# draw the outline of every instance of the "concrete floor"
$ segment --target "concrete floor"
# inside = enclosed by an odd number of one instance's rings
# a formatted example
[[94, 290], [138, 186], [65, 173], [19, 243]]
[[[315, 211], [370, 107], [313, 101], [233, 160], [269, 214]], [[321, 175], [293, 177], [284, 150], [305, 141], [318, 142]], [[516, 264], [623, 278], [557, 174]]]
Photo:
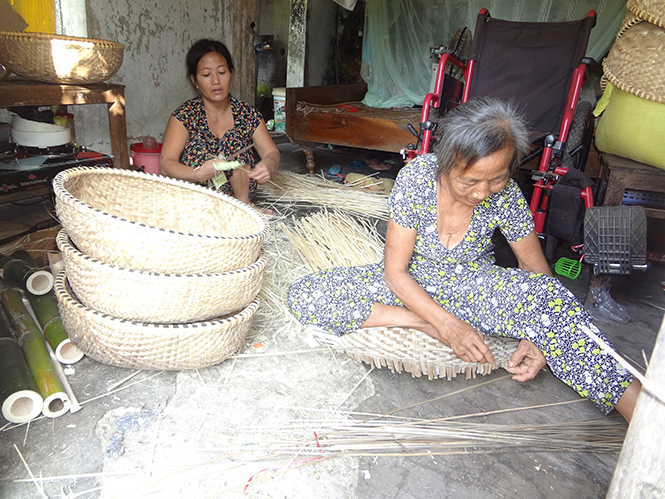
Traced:
[[[429, 380], [370, 367], [313, 344], [307, 334], [278, 320], [274, 328], [255, 331], [242, 355], [205, 369], [177, 372], [139, 371], [107, 366], [86, 358], [74, 365], [69, 379], [83, 410], [54, 419], [37, 419], [27, 425], [0, 427], [0, 498], [103, 498], [124, 497], [195, 498], [220, 497], [288, 498], [484, 498], [488, 497], [605, 498], [619, 454], [498, 448], [484, 453], [479, 445], [454, 454], [435, 447], [408, 456], [379, 455], [375, 452], [327, 459], [314, 452], [304, 456], [270, 455], [270, 444], [289, 442], [295, 448], [322, 428], [396, 411], [392, 417], [430, 419], [549, 404], [557, 405], [465, 418], [467, 422], [518, 425], [565, 425], [571, 421], [596, 420], [599, 428], [615, 423], [628, 428], [617, 413], [603, 418], [591, 403], [581, 399], [545, 369], [528, 383], [513, 382], [502, 370], [475, 379]], [[664, 268], [654, 266], [645, 273], [611, 278], [611, 293], [633, 319], [627, 325], [601, 318], [598, 323], [620, 353], [640, 367], [650, 355], [665, 311]], [[0, 205], [0, 238], [47, 217], [43, 202], [28, 206]], [[366, 158], [363, 152], [339, 149], [317, 151], [317, 170]], [[282, 142], [283, 168], [305, 173], [304, 154]], [[561, 279], [583, 301], [590, 275], [587, 266], [576, 281]], [[41, 493], [30, 480], [30, 472], [44, 489]]]

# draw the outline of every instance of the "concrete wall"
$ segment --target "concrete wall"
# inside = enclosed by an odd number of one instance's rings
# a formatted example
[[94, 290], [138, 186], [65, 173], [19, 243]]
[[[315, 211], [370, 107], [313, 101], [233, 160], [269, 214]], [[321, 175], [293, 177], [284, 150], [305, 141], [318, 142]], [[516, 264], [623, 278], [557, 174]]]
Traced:
[[[140, 141], [144, 135], [152, 135], [161, 140], [168, 119], [173, 110], [183, 102], [195, 95], [186, 78], [185, 55], [192, 43], [201, 38], [215, 38], [224, 42], [232, 51], [232, 0], [189, 0], [185, 2], [178, 0], [133, 0], [87, 0], [86, 17], [89, 37], [115, 40], [125, 44], [124, 60], [119, 72], [108, 81], [125, 85], [128, 142]], [[106, 111], [103, 105], [74, 106], [78, 142], [103, 152], [111, 152]]]
[[[175, 108], [195, 94], [186, 78], [185, 54], [194, 41], [206, 37], [219, 39], [228, 45], [233, 54], [232, 38], [233, 0], [132, 0], [86, 0], [87, 33], [89, 37], [118, 41], [125, 44], [124, 60], [119, 72], [108, 81], [125, 85], [128, 143], [137, 142], [147, 135], [153, 135], [161, 142], [168, 118]], [[334, 37], [336, 32], [337, 6], [332, 0], [308, 0], [307, 64], [305, 70], [306, 85], [317, 85], [331, 82]], [[74, 106], [78, 142], [99, 151], [110, 153], [107, 116], [104, 105]], [[277, 56], [285, 71], [290, 0], [261, 0], [256, 30], [261, 35], [273, 34], [277, 51], [283, 49], [284, 53]]]

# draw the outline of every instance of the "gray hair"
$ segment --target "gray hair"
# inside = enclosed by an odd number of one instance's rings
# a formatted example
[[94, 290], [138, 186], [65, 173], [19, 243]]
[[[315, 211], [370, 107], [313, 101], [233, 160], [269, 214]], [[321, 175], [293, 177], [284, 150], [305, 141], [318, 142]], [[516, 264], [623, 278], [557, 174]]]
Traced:
[[472, 99], [447, 112], [439, 123], [436, 134], [438, 140], [434, 147], [438, 165], [437, 178], [444, 176], [457, 166], [465, 170], [479, 160], [508, 146], [513, 146], [514, 152], [510, 168], [511, 175], [515, 172], [530, 146], [529, 135], [524, 117], [519, 114], [513, 105], [492, 97], [481, 97]]

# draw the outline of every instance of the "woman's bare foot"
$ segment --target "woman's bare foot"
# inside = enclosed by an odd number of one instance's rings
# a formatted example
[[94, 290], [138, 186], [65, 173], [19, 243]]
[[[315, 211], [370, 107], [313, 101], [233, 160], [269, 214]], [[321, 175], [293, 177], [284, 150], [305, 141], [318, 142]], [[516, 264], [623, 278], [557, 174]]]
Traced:
[[249, 205], [260, 213], [265, 217], [269, 219], [273, 218], [273, 212], [271, 209], [258, 206], [252, 203], [249, 203]]
[[626, 421], [630, 423], [635, 407], [637, 399], [641, 390], [641, 383], [636, 378], [631, 385], [625, 390], [615, 408], [622, 415]]

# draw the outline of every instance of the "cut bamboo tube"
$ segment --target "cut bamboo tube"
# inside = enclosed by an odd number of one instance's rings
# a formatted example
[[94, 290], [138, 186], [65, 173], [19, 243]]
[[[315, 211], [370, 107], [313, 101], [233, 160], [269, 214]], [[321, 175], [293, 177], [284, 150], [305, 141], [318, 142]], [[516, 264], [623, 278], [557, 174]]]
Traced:
[[25, 423], [35, 418], [42, 412], [43, 404], [43, 399], [38, 392], [38, 388], [19, 345], [12, 335], [4, 314], [0, 314], [0, 402], [2, 415], [8, 421], [14, 423]]
[[44, 337], [22, 301], [20, 292], [3, 282], [0, 286], [0, 301], [18, 337], [18, 341], [31, 371], [40, 393], [44, 399], [43, 416], [54, 418], [66, 413], [70, 409], [71, 402], [55, 372], [48, 353]]
[[50, 291], [53, 287], [54, 279], [51, 273], [40, 269], [19, 258], [12, 258], [5, 255], [0, 255], [0, 265], [3, 271], [2, 278], [12, 284], [19, 286], [36, 295], [41, 295]]
[[45, 338], [54, 351], [58, 361], [64, 364], [73, 364], [82, 359], [84, 355], [82, 351], [70, 340], [62, 323], [57, 306], [57, 301], [54, 293], [51, 291], [43, 295], [37, 296], [27, 292], [28, 300], [38, 322], [42, 329]]
[[71, 403], [69, 410], [72, 414], [82, 409], [67, 378], [53, 349], [47, 342], [46, 346], [57, 376], [62, 384], [67, 395]]

